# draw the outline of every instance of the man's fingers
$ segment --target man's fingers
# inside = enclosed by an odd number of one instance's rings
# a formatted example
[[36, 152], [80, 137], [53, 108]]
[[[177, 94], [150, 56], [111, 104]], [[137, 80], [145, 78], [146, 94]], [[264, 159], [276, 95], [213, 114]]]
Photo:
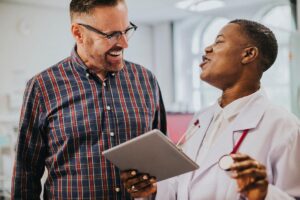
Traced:
[[157, 187], [156, 183], [151, 183], [144, 187], [139, 190], [140, 189], [136, 189], [133, 193], [133, 191], [129, 192], [133, 198], [138, 198], [147, 197], [152, 194], [156, 192], [157, 191]]
[[138, 175], [132, 178], [127, 179], [126, 184], [126, 186], [130, 186], [135, 185], [141, 182], [149, 180], [149, 175], [147, 174], [138, 174]]
[[155, 178], [151, 178], [151, 179], [144, 180], [144, 179], [141, 181], [133, 185], [131, 185], [135, 187], [135, 189], [140, 190], [144, 190], [145, 187], [146, 189], [149, 185], [156, 184], [156, 180]]
[[157, 188], [156, 183], [156, 179], [155, 177], [151, 177], [147, 174], [141, 174], [136, 170], [127, 170], [121, 172], [121, 178], [128, 193], [134, 198], [146, 197], [156, 192]]
[[125, 181], [128, 179], [133, 177], [136, 176], [137, 172], [137, 170], [125, 170], [127, 171], [122, 171], [120, 175], [122, 180]]

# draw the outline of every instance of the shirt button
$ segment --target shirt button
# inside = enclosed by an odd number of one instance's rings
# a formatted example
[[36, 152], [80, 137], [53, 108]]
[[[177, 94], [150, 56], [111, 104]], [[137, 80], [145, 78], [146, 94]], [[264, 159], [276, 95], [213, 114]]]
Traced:
[[115, 76], [115, 73], [110, 74], [113, 76]]
[[89, 78], [89, 73], [86, 73], [86, 77]]
[[115, 190], [116, 192], [120, 192], [120, 188], [118, 187], [116, 187]]
[[106, 87], [106, 83], [104, 82], [103, 81], [103, 86]]
[[113, 137], [115, 136], [115, 133], [114, 132], [110, 132], [110, 136]]
[[111, 110], [111, 107], [109, 106], [106, 107], [107, 110]]

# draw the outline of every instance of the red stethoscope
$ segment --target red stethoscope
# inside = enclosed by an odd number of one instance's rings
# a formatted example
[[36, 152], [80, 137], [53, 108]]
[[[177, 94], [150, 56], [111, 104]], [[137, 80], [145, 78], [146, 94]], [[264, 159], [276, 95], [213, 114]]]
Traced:
[[243, 131], [242, 135], [239, 139], [235, 146], [234, 146], [232, 151], [228, 154], [224, 155], [219, 159], [218, 164], [220, 168], [226, 171], [229, 171], [231, 166], [234, 162], [233, 158], [229, 155], [231, 154], [235, 154], [238, 150], [240, 146], [245, 138], [249, 130], [250, 129], [247, 129]]
[[[227, 171], [229, 171], [231, 166], [234, 162], [233, 158], [229, 155], [237, 153], [238, 150], [240, 146], [244, 140], [249, 130], [250, 129], [246, 129], [246, 131], [245, 129], [235, 146], [234, 144], [233, 150], [228, 154], [226, 154], [221, 157], [220, 158], [218, 162], [219, 167], [224, 170]], [[186, 141], [193, 135], [194, 135], [197, 129], [200, 128], [200, 123], [198, 118], [193, 124], [182, 136], [178, 141], [176, 145], [177, 146], [179, 146], [183, 139], [185, 138], [185, 142]]]

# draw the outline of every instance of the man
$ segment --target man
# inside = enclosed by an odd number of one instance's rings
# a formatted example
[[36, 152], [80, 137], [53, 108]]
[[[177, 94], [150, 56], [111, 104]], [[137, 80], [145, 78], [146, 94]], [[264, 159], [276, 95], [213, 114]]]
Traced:
[[151, 130], [156, 128], [166, 133], [165, 111], [158, 84], [153, 74], [146, 69], [136, 64], [123, 60], [123, 50], [128, 47], [128, 40], [137, 27], [128, 20], [127, 7], [124, 0], [72, 0], [70, 4], [71, 30], [77, 44], [69, 57], [35, 76], [28, 82], [25, 93], [20, 122], [20, 131], [13, 177], [12, 192], [12, 199], [39, 199], [41, 190], [40, 180], [46, 166], [48, 175], [44, 188], [44, 199], [131, 199], [121, 183], [119, 170], [102, 156], [103, 151]]
[[200, 168], [193, 172], [184, 174], [156, 184], [149, 184], [148, 180], [144, 181], [139, 177], [127, 172], [122, 173], [122, 178], [129, 192], [135, 197], [146, 197], [156, 192], [156, 199], [166, 200], [171, 199], [184, 200], [241, 199], [258, 200], [265, 199], [276, 200], [300, 198], [300, 171], [298, 167], [300, 160], [300, 124], [298, 119], [284, 110], [270, 103], [260, 85], [260, 80], [263, 74], [275, 61], [277, 54], [277, 44], [274, 34], [266, 27], [256, 22], [245, 20], [234, 20], [222, 28], [213, 44], [207, 47], [201, 65], [202, 71], [200, 76], [202, 80], [223, 91], [222, 95], [215, 105], [209, 107], [196, 114], [193, 121], [199, 121], [200, 128], [195, 133], [189, 136], [183, 148], [186, 153], [199, 164]]

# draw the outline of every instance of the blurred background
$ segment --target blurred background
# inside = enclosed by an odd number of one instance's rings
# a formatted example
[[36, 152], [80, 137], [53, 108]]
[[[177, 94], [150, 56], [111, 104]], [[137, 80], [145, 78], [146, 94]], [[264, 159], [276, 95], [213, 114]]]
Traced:
[[[129, 60], [140, 64], [153, 71], [159, 81], [168, 115], [168, 126], [171, 137], [175, 142], [184, 131], [193, 113], [208, 105], [212, 104], [220, 94], [218, 90], [204, 83], [199, 80], [200, 69], [198, 66], [201, 61], [204, 47], [213, 42], [218, 31], [230, 20], [240, 18], [255, 20], [265, 24], [273, 30], [278, 40], [279, 46], [279, 53], [276, 64], [264, 74], [262, 83], [272, 101], [300, 117], [300, 6], [299, 0], [253, 0], [249, 1], [235, 0], [153, 0], [149, 1], [135, 0], [127, 0], [130, 20], [140, 27], [130, 41], [129, 46], [125, 53], [125, 58]], [[34, 75], [70, 55], [74, 42], [70, 32], [70, 23], [68, 10], [69, 0], [0, 0], [0, 20], [1, 24], [0, 49], [0, 82], [0, 199], [9, 199], [10, 186], [16, 139], [18, 132], [18, 123], [23, 94], [26, 82]]]

